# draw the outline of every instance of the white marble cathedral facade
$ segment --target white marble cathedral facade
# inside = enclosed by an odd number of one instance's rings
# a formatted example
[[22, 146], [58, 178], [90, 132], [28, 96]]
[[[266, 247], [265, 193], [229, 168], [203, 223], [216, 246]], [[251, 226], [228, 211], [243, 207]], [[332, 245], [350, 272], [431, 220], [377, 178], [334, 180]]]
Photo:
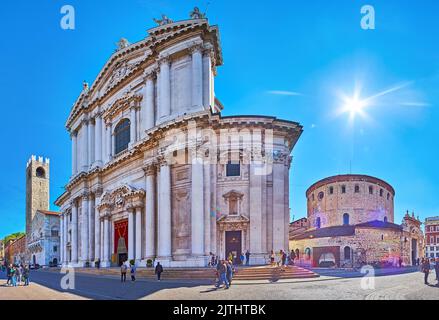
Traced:
[[303, 131], [298, 123], [262, 116], [221, 117], [222, 106], [214, 94], [214, 78], [222, 60], [218, 27], [209, 25], [207, 19], [200, 15], [193, 15], [191, 20], [173, 22], [164, 17], [159, 26], [149, 30], [146, 38], [132, 45], [123, 39], [90, 88], [86, 85], [73, 107], [66, 124], [72, 140], [72, 175], [64, 193], [55, 202], [61, 209], [61, 259], [64, 266], [84, 266], [99, 259], [102, 267], [117, 266], [122, 260], [133, 259], [140, 266], [145, 266], [149, 259], [159, 261], [167, 267], [206, 267], [210, 251], [224, 258], [230, 252], [237, 254], [250, 249], [252, 264], [266, 263], [271, 250], [288, 249], [289, 203], [289, 173], [292, 149]]

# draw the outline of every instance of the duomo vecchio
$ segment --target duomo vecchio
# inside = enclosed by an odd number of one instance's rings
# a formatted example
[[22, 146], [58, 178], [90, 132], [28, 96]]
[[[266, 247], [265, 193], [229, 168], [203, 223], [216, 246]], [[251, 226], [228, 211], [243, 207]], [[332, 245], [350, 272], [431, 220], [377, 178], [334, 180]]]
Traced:
[[271, 252], [294, 250], [298, 264], [318, 266], [322, 265], [349, 266], [360, 260], [365, 262], [384, 261], [395, 263], [402, 258], [404, 264], [410, 264], [423, 255], [423, 236], [418, 218], [407, 213], [402, 224], [394, 224], [394, 204], [395, 191], [391, 185], [380, 179], [364, 175], [345, 175], [322, 179], [307, 190], [308, 216], [290, 224], [289, 179], [293, 148], [304, 130], [299, 123], [265, 116], [222, 116], [223, 106], [215, 93], [215, 77], [223, 63], [219, 30], [196, 7], [187, 20], [175, 22], [164, 15], [142, 40], [131, 44], [125, 39], [120, 40], [117, 47], [91, 85], [84, 82], [83, 89], [71, 110], [66, 123], [71, 139], [72, 171], [64, 192], [55, 202], [60, 208], [60, 259], [63, 266], [81, 267], [94, 265], [98, 261], [102, 267], [118, 266], [123, 262], [133, 260], [137, 266], [143, 267], [159, 261], [165, 267], [206, 267], [211, 253], [223, 258], [249, 251], [252, 265], [269, 264]]

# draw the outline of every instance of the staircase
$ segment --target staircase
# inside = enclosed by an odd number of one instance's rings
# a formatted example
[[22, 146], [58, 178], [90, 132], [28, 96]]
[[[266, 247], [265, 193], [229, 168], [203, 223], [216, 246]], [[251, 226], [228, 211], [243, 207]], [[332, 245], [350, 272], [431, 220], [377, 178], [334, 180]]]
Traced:
[[[289, 266], [285, 267], [285, 271], [281, 271], [279, 267], [261, 266], [256, 267], [238, 267], [233, 280], [263, 280], [276, 281], [280, 279], [294, 279], [315, 278], [320, 276], [313, 272], [303, 268], [295, 266]], [[209, 268], [165, 268], [162, 274], [162, 279], [183, 279], [210, 280], [214, 281], [216, 277], [216, 273], [215, 269]], [[103, 268], [99, 269], [91, 268], [75, 268], [75, 272], [82, 274], [116, 276], [120, 276], [120, 268]], [[137, 268], [136, 277], [139, 278], [151, 279], [156, 278], [153, 268]], [[56, 270], [52, 269], [51, 271], [59, 271], [59, 269]], [[129, 278], [129, 269], [127, 275]]]
[[279, 267], [262, 266], [260, 267], [255, 267], [238, 269], [234, 276], [234, 280], [265, 280], [276, 281], [282, 279], [297, 279], [316, 278], [320, 276], [313, 272], [303, 268], [295, 266], [286, 266], [283, 272]]

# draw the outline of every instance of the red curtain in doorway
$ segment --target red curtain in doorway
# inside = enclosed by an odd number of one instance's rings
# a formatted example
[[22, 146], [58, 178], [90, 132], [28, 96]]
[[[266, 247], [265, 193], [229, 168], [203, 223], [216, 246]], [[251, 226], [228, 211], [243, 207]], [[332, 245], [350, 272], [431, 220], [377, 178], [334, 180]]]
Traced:
[[125, 220], [121, 220], [116, 222], [114, 222], [114, 253], [118, 253], [118, 247], [119, 239], [122, 238], [125, 240], [126, 247], [127, 249], [129, 244], [128, 241], [128, 221], [126, 218]]

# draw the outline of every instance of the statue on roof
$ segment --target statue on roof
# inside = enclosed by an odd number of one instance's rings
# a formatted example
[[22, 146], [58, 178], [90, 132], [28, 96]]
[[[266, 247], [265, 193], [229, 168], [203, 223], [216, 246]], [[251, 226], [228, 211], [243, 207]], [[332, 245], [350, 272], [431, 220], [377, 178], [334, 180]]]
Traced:
[[117, 45], [117, 50], [121, 50], [127, 48], [130, 44], [126, 38], [122, 38], [118, 41], [116, 45]]
[[88, 82], [84, 80], [83, 83], [83, 90], [84, 92], [88, 92], [89, 90], [89, 86]]
[[198, 7], [195, 7], [191, 13], [190, 14], [191, 19], [206, 19], [206, 15], [203, 13], [201, 13]]
[[159, 19], [155, 19], [154, 17], [153, 21], [159, 25], [157, 26], [162, 26], [168, 24], [173, 23], [173, 20], [169, 19], [166, 15], [162, 14], [162, 18], [161, 20]]

